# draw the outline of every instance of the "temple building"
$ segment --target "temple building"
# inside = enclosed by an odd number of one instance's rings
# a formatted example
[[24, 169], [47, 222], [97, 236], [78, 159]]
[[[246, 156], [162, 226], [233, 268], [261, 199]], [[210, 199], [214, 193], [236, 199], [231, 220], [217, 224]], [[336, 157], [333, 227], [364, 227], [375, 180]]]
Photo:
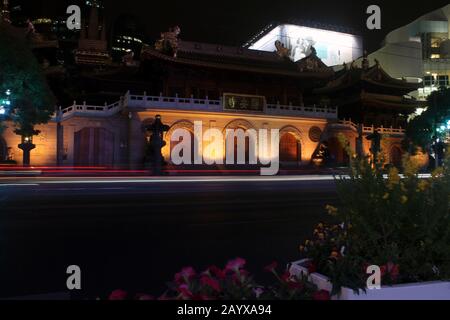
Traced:
[[[32, 141], [37, 147], [32, 153], [32, 165], [93, 166], [129, 168], [143, 168], [147, 157], [146, 147], [150, 137], [144, 128], [152, 122], [156, 115], [161, 115], [164, 123], [170, 128], [164, 137], [167, 144], [162, 151], [166, 161], [171, 164], [171, 152], [180, 141], [172, 141], [172, 135], [178, 128], [187, 129], [194, 139], [194, 123], [201, 121], [205, 129], [214, 128], [224, 133], [229, 129], [278, 129], [280, 133], [280, 159], [282, 166], [296, 168], [317, 163], [317, 155], [323, 146], [329, 147], [334, 164], [346, 163], [343, 149], [337, 142], [340, 132], [346, 136], [352, 148], [356, 152], [358, 138], [364, 140], [362, 152], [369, 154], [370, 142], [364, 138], [378, 130], [383, 136], [388, 162], [397, 163], [402, 154], [401, 143], [404, 137], [404, 117], [415, 109], [416, 103], [403, 97], [417, 88], [401, 81], [393, 79], [383, 71], [380, 65], [368, 66], [366, 61], [358, 67], [354, 62], [351, 67], [338, 72], [323, 62], [314, 46], [309, 49], [308, 55], [292, 60], [292, 52], [279, 40], [275, 40], [273, 51], [186, 41], [180, 40], [181, 28], [175, 27], [163, 33], [155, 45], [143, 47], [138, 68], [123, 67], [113, 72], [97, 73], [87, 76], [82, 80], [83, 100], [58, 109], [50, 123], [36, 128], [42, 132]], [[0, 147], [9, 158], [21, 163], [21, 151], [17, 148], [20, 138], [13, 133], [13, 129], [9, 125], [0, 141]], [[224, 140], [222, 151], [214, 154], [202, 154], [204, 158], [222, 159], [228, 148]], [[102, 39], [103, 28], [89, 27], [87, 36], [97, 35]], [[82, 54], [78, 63], [99, 63]], [[245, 140], [245, 158], [249, 159], [250, 139]], [[79, 42], [88, 46], [90, 42], [83, 38]], [[103, 104], [99, 101], [103, 96], [107, 102]], [[95, 40], [99, 44], [104, 40]]]
[[[402, 142], [409, 115], [413, 114], [423, 103], [407, 95], [415, 91], [421, 86], [417, 83], [411, 83], [404, 80], [395, 79], [388, 75], [377, 60], [371, 67], [366, 55], [361, 64], [353, 63], [349, 66], [345, 65], [343, 69], [336, 72], [334, 76], [325, 87], [315, 89], [314, 93], [318, 95], [318, 100], [325, 100], [339, 109], [338, 116], [341, 123], [332, 124], [328, 128], [328, 136], [325, 140], [336, 163], [344, 163], [348, 160], [339, 142], [338, 135], [344, 132], [352, 147], [355, 152], [358, 148], [358, 139], [361, 135], [366, 136], [376, 131], [383, 135], [388, 145], [383, 146], [386, 158], [389, 163], [400, 165], [402, 158]], [[364, 139], [365, 144], [364, 153], [371, 147], [368, 140]], [[342, 122], [350, 126], [343, 130]]]
[[409, 116], [414, 113], [417, 108], [421, 103], [408, 96], [409, 93], [417, 90], [421, 85], [417, 83], [411, 83], [404, 80], [394, 79], [385, 72], [377, 60], [374, 65], [370, 66], [366, 57], [359, 66], [355, 63], [345, 67], [340, 71], [336, 72], [334, 77], [325, 87], [313, 90], [324, 99], [329, 99], [331, 104], [338, 106], [340, 119], [349, 119], [368, 126], [372, 126], [388, 128], [392, 127], [397, 128], [405, 128]]

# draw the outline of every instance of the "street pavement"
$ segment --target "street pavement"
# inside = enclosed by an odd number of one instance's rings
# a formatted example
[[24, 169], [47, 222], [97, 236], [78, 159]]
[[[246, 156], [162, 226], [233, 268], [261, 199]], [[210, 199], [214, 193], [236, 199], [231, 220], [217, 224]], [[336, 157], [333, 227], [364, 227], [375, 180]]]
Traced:
[[285, 264], [298, 259], [298, 247], [312, 232], [315, 225], [322, 220], [329, 220], [324, 209], [327, 204], [338, 204], [333, 176], [246, 177], [92, 177], [88, 178], [76, 177], [4, 177], [0, 178], [0, 298], [66, 291], [66, 268], [71, 265], [79, 265], [82, 271], [82, 290], [77, 296], [93, 298], [118, 288], [157, 295], [163, 293], [167, 281], [184, 266], [192, 266], [201, 270], [212, 264], [223, 266], [227, 260], [240, 256], [248, 260], [250, 270], [260, 275], [263, 267], [275, 260]]

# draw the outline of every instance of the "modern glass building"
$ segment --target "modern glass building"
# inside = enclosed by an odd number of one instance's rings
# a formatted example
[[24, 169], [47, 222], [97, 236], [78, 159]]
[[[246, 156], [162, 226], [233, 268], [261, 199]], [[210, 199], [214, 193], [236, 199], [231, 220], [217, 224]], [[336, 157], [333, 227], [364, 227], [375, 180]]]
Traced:
[[450, 67], [450, 26], [449, 22], [450, 12], [450, 4], [444, 7], [427, 14], [421, 17], [407, 25], [395, 30], [388, 34], [381, 49], [371, 54], [369, 58], [372, 60], [378, 60], [389, 74], [396, 78], [403, 78], [411, 82], [423, 82], [423, 87], [417, 94], [419, 98], [424, 99], [432, 92], [443, 86], [449, 87]]

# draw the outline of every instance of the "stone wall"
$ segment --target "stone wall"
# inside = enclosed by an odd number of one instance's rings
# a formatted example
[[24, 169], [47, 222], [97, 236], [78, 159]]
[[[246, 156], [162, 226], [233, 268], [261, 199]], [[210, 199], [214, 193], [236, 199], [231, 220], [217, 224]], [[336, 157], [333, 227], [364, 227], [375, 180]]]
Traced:
[[[36, 130], [42, 131], [39, 135], [34, 137], [33, 142], [37, 147], [31, 153], [31, 161], [32, 165], [41, 166], [55, 166], [57, 163], [57, 123], [51, 123], [44, 125], [36, 126]], [[18, 165], [22, 165], [23, 152], [17, 147], [21, 142], [21, 137], [14, 133], [14, 124], [10, 122], [5, 122], [6, 127], [2, 134], [7, 146], [9, 152], [12, 157], [12, 160], [16, 161]]]

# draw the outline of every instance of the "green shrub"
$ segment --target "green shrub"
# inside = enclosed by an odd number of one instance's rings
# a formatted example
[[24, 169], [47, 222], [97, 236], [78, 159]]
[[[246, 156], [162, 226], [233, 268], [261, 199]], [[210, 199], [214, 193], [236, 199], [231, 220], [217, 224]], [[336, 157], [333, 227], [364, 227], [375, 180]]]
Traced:
[[[382, 158], [375, 161], [353, 158], [349, 176], [336, 178], [337, 189], [341, 204], [339, 208], [327, 207], [330, 214], [343, 223], [331, 237], [329, 231], [325, 231], [325, 240], [320, 241], [317, 237], [301, 248], [305, 257], [311, 259], [319, 271], [330, 277], [335, 287], [332, 293], [337, 293], [342, 285], [354, 289], [365, 289], [366, 267], [370, 265], [381, 266], [383, 277], [383, 285], [429, 281], [450, 279], [450, 157], [447, 158], [446, 165], [433, 173], [431, 179], [421, 179], [418, 173], [418, 167], [407, 154], [403, 160], [403, 175], [395, 168], [391, 168], [387, 174], [384, 170]], [[333, 258], [330, 250], [341, 253], [339, 257]], [[328, 230], [333, 227], [327, 226]]]

